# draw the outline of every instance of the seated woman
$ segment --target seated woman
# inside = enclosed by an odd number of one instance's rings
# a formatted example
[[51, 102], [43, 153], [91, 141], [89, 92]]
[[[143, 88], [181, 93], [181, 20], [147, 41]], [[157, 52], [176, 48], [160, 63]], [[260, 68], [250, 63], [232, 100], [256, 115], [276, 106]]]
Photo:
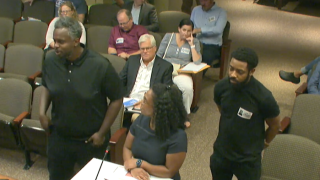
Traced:
[[[162, 40], [159, 48], [157, 54], [160, 57], [172, 63], [181, 65], [182, 66], [187, 64], [192, 61], [196, 64], [201, 64], [202, 58], [200, 51], [200, 43], [197, 38], [193, 38], [192, 34], [194, 26], [193, 22], [189, 19], [183, 19], [179, 24], [178, 29], [179, 33], [167, 33]], [[185, 108], [188, 114], [190, 113], [190, 108], [192, 103], [193, 97], [193, 83], [192, 78], [190, 74], [181, 74], [177, 75], [173, 74], [173, 81], [179, 88], [183, 94], [183, 100]]]
[[[51, 22], [48, 28], [46, 35], [46, 45], [45, 49], [53, 49], [54, 47], [54, 42], [53, 38], [54, 26], [56, 22], [59, 18], [60, 17], [64, 17], [65, 16], [71, 17], [77, 20], [78, 20], [78, 15], [76, 10], [71, 1], [66, 1], [62, 3], [59, 8], [59, 17], [58, 17], [55, 17]], [[80, 42], [85, 45], [86, 43], [86, 32], [84, 27], [82, 23], [79, 21], [80, 26], [81, 24], [82, 30], [82, 35], [80, 39]]]
[[172, 86], [161, 84], [155, 84], [150, 90], [145, 93], [141, 106], [141, 115], [133, 123], [127, 136], [123, 150], [124, 165], [125, 169], [131, 172], [131, 175], [139, 180], [149, 179], [149, 174], [157, 177], [168, 178], [172, 178], [175, 180], [180, 180], [179, 170], [183, 163], [186, 156], [187, 148], [187, 137], [184, 128], [184, 123], [187, 115], [183, 105], [181, 93], [177, 86]]

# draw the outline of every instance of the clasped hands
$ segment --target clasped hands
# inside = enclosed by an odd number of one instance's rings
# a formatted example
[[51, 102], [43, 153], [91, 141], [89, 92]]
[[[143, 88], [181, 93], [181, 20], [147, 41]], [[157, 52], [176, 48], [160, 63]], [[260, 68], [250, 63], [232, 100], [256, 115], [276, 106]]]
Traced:
[[130, 56], [130, 55], [124, 52], [123, 52], [119, 54], [118, 55], [118, 56], [124, 59], [128, 59]]
[[141, 168], [137, 168], [136, 162], [137, 164], [137, 159], [133, 158], [128, 160], [127, 159], [124, 163], [124, 166], [127, 171], [130, 171], [131, 175], [135, 178], [139, 180], [150, 180], [150, 176], [149, 175], [145, 170]]

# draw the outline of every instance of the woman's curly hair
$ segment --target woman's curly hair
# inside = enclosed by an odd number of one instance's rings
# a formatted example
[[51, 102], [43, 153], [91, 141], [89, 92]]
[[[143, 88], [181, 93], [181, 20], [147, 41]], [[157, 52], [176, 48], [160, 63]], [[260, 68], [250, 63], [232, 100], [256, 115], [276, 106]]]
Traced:
[[166, 140], [171, 134], [179, 129], [183, 129], [185, 128], [184, 124], [187, 119], [187, 113], [183, 104], [182, 93], [176, 85], [172, 85], [156, 84], [151, 88], [153, 92], [154, 112], [155, 132], [156, 136], [162, 140]]

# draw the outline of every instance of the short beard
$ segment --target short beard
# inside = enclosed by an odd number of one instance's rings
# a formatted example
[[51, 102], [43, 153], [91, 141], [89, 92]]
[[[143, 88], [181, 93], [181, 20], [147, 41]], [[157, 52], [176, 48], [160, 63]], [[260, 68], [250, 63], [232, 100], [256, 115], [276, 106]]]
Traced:
[[[234, 78], [230, 78], [230, 76], [228, 76], [229, 82], [235, 90], [239, 91], [243, 89], [249, 81], [250, 79], [250, 73], [249, 71], [246, 78], [243, 82], [239, 82], [235, 79]], [[232, 80], [237, 82], [236, 84], [231, 83], [230, 80], [232, 79]]]

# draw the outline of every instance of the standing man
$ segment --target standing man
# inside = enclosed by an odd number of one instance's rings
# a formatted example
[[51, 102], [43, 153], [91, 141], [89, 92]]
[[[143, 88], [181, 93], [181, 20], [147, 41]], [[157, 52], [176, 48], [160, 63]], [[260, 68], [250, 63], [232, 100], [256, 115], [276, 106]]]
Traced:
[[116, 55], [126, 60], [132, 55], [139, 54], [140, 54], [140, 50], [139, 46], [138, 41], [141, 35], [145, 34], [149, 34], [146, 28], [140, 25], [135, 25], [133, 22], [132, 16], [130, 11], [126, 9], [121, 9], [117, 14], [117, 18], [119, 25], [114, 27], [113, 27], [109, 40], [108, 54], [111, 54]]
[[[191, 14], [191, 10], [193, 3], [194, 0], [182, 0], [182, 4], [181, 8], [182, 12], [184, 12], [188, 14]], [[197, 5], [198, 5], [200, 4], [199, 0], [196, 0]]]
[[[221, 54], [222, 38], [223, 32], [227, 22], [227, 16], [226, 11], [221, 8], [217, 6], [214, 0], [200, 0], [201, 5], [194, 8], [191, 15], [191, 19], [194, 23], [195, 29], [194, 27], [193, 33], [203, 45], [202, 61], [210, 65], [211, 65], [214, 60], [220, 59]], [[220, 62], [212, 67], [220, 67]], [[202, 73], [205, 74], [206, 70]]]
[[[55, 51], [48, 52], [43, 66], [43, 74], [42, 83], [45, 88], [42, 94], [40, 102], [40, 121], [43, 128], [48, 133], [48, 167], [50, 180], [69, 180], [74, 174], [74, 166], [76, 162], [82, 168], [92, 157], [102, 158], [109, 141], [110, 135], [109, 130], [115, 119], [122, 105], [123, 92], [123, 87], [120, 79], [108, 60], [96, 53], [86, 49], [79, 41], [82, 33], [82, 29], [77, 20], [67, 17], [61, 17], [55, 24], [55, 28], [53, 36], [55, 44]], [[50, 103], [52, 103], [52, 121], [46, 116], [46, 112]], [[107, 97], [110, 101], [110, 104], [107, 103]]]
[[[233, 173], [240, 180], [260, 180], [261, 170], [261, 153], [264, 148], [267, 148], [280, 129], [280, 120], [279, 116], [280, 110], [271, 92], [252, 76], [258, 63], [258, 56], [252, 49], [246, 48], [239, 48], [231, 54], [229, 77], [222, 80], [217, 83], [214, 90], [214, 100], [221, 114], [220, 120], [218, 137], [214, 144], [214, 152], [210, 159], [210, 169], [214, 180], [232, 180]], [[269, 129], [265, 130], [265, 122], [267, 123]]]
[[147, 3], [143, 0], [135, 0], [133, 1], [128, 3], [123, 6], [123, 8], [128, 10], [131, 12], [133, 19], [134, 24], [143, 26], [149, 31], [157, 32], [159, 29], [159, 25], [158, 21], [157, 12], [154, 6], [148, 3]]

